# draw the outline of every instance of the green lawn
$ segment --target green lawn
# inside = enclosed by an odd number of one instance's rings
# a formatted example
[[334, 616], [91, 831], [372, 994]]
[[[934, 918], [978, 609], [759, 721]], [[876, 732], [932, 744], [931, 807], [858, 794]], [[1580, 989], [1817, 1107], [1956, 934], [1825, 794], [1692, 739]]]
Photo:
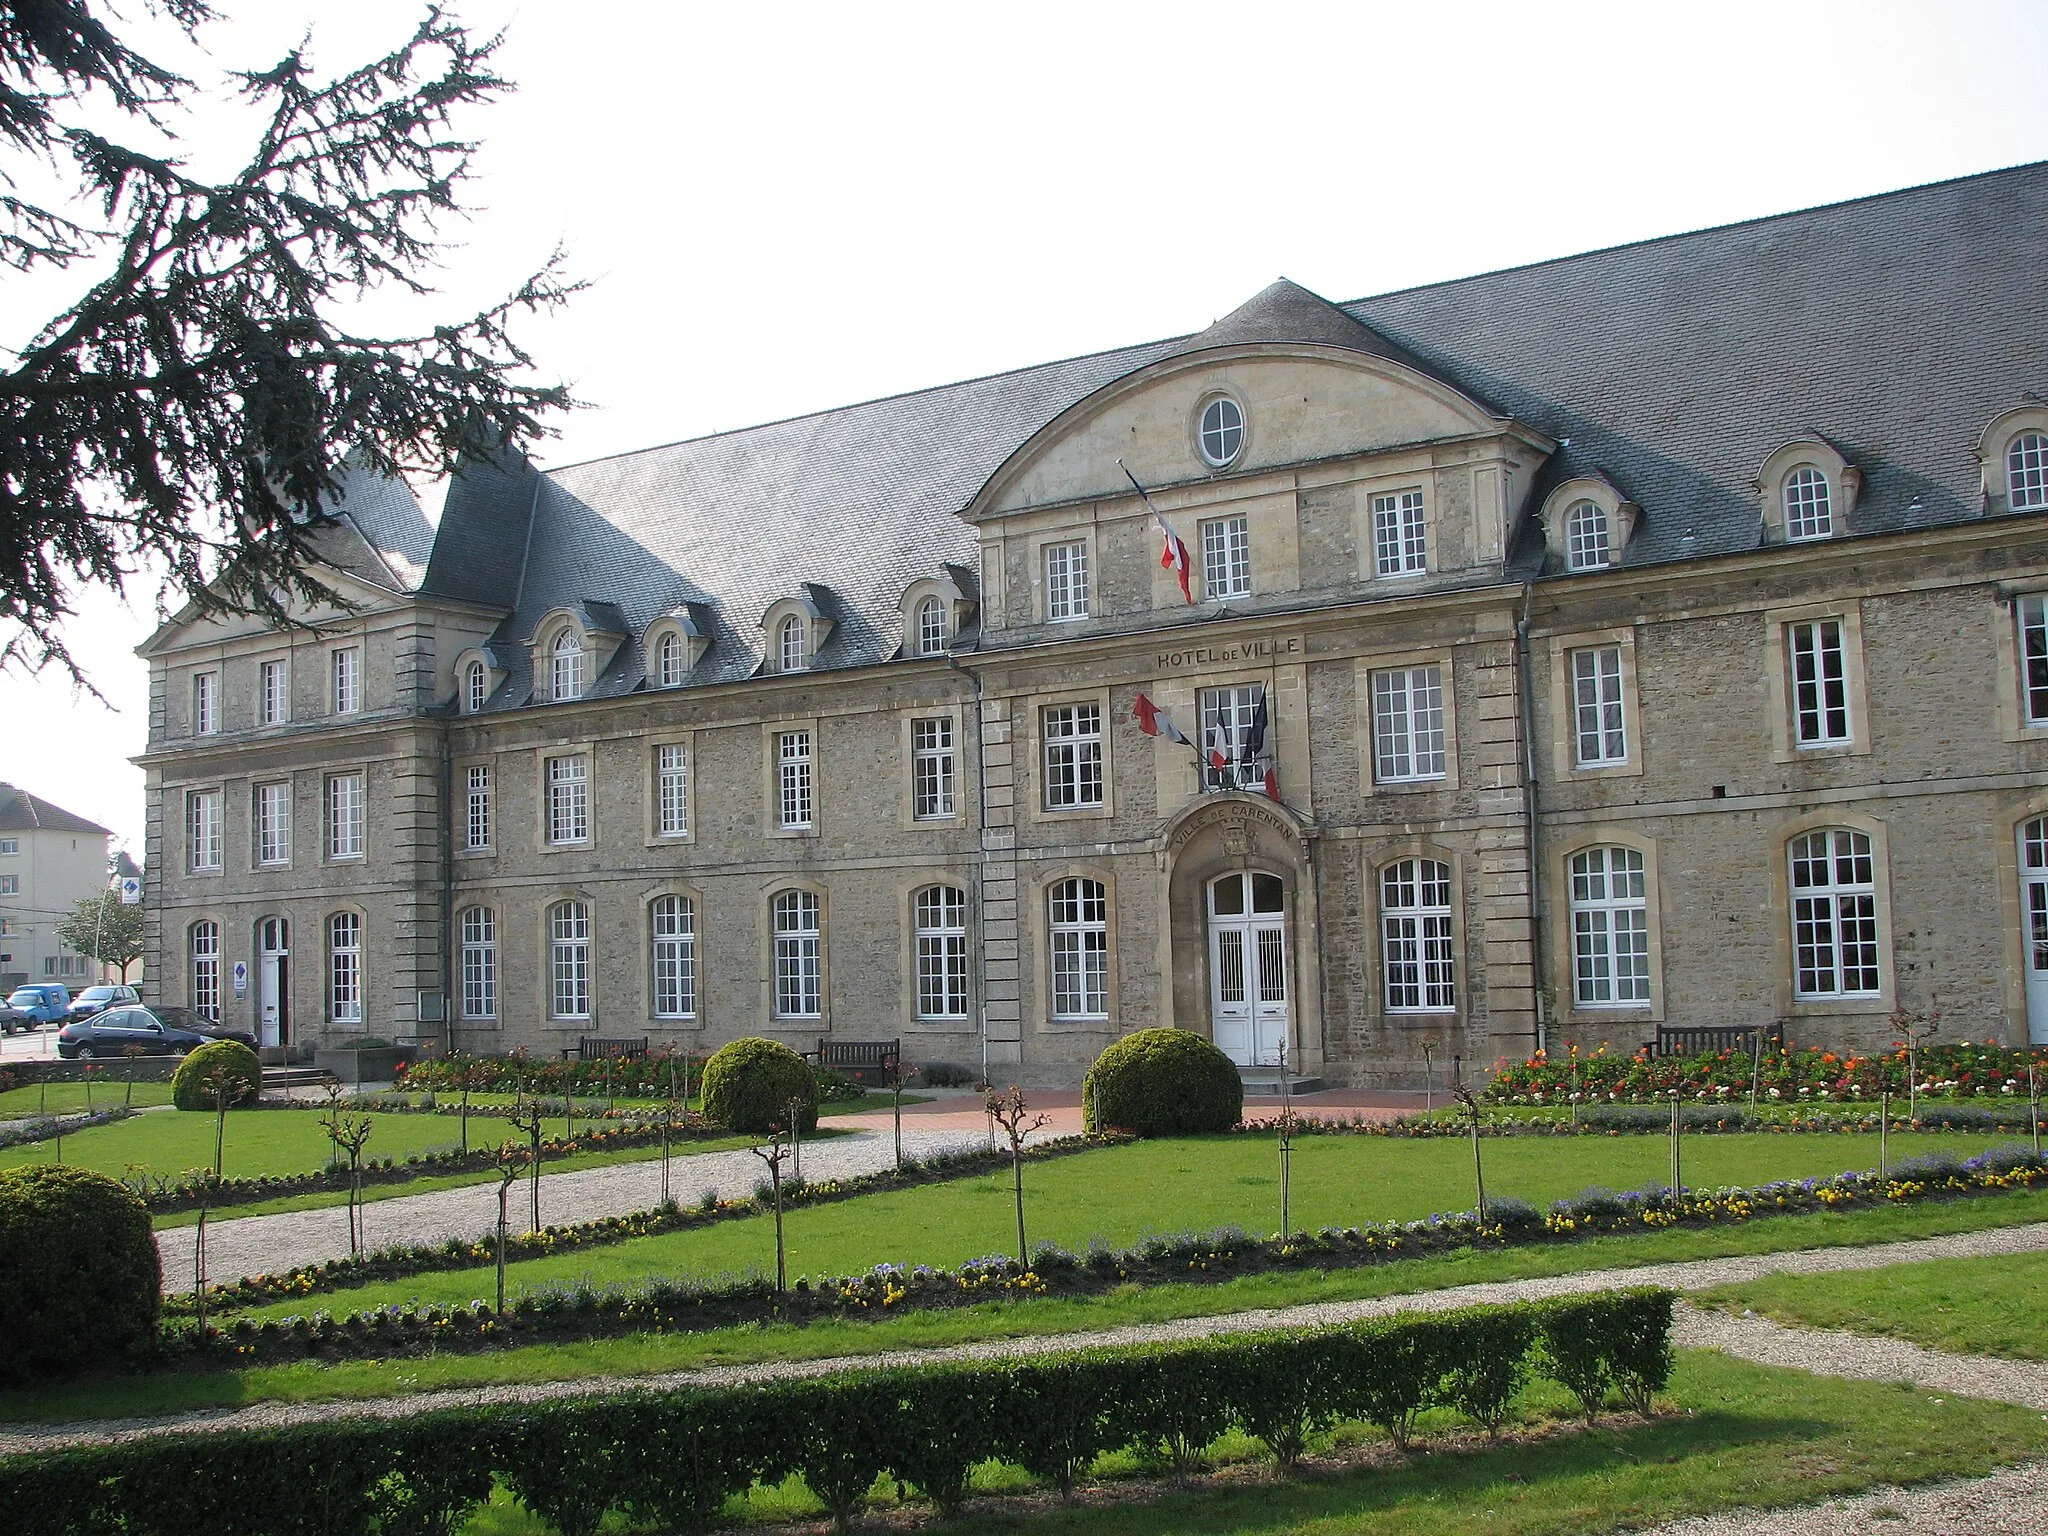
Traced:
[[[0, 1093], [0, 1120], [30, 1118], [44, 1113], [82, 1113], [87, 1107], [85, 1082], [56, 1082], [18, 1087]], [[91, 1085], [91, 1107], [101, 1110], [131, 1102], [135, 1108], [170, 1104], [170, 1084], [166, 1081], [137, 1081], [133, 1086], [132, 1102], [128, 1097], [129, 1086], [125, 1081], [96, 1078]]]
[[2027, 1360], [2048, 1360], [2048, 1335], [2042, 1324], [2048, 1313], [2048, 1253], [1997, 1257], [1935, 1260], [1859, 1272], [1809, 1277], [1775, 1276], [1701, 1292], [1700, 1304], [1752, 1310], [1791, 1325], [1892, 1336], [1950, 1353], [1977, 1353]]
[[[1078, 1250], [1097, 1238], [1119, 1248], [1157, 1231], [1205, 1230], [1233, 1223], [1257, 1233], [1278, 1229], [1277, 1157], [1271, 1140], [1229, 1136], [1144, 1142], [1078, 1154], [1026, 1169], [1027, 1223], [1032, 1242], [1052, 1240]], [[1007, 1172], [793, 1210], [785, 1221], [791, 1274], [831, 1275], [859, 1272], [881, 1262], [951, 1266], [980, 1255], [1015, 1251], [1015, 1220], [1010, 1178]], [[1330, 1136], [1302, 1138], [1294, 1156], [1292, 1219], [1297, 1228], [1414, 1218], [1467, 1208], [1472, 1200], [1470, 1149], [1462, 1141]], [[656, 1276], [711, 1276], [774, 1267], [773, 1219], [764, 1216], [521, 1262], [512, 1271], [515, 1288], [584, 1283], [636, 1285]], [[1655, 1180], [1668, 1172], [1668, 1144], [1658, 1136], [1568, 1139], [1514, 1139], [1485, 1144], [1489, 1196], [1517, 1196], [1540, 1204], [1599, 1184], [1623, 1190]], [[1699, 1185], [1749, 1184], [1863, 1167], [1866, 1147], [1845, 1137], [1758, 1134], [1702, 1136], [1687, 1143], [1687, 1182]], [[482, 1270], [428, 1275], [368, 1286], [321, 1304], [347, 1308], [409, 1301], [468, 1302], [490, 1289], [489, 1273]], [[1969, 1155], [1998, 1138], [1935, 1134], [1892, 1138], [1896, 1156], [1937, 1147]], [[307, 1309], [301, 1302], [273, 1304], [256, 1315], [286, 1315]]]

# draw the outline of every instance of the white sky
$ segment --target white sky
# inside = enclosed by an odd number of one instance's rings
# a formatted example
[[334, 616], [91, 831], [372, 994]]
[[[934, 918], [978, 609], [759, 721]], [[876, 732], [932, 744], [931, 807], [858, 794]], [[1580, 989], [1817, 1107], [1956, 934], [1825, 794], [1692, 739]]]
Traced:
[[[539, 455], [559, 464], [1202, 327], [1282, 274], [1336, 300], [2048, 157], [2048, 7], [2037, 3], [1616, 5], [1204, 4], [863, 7], [470, 0], [459, 9], [476, 30], [510, 27], [499, 66], [521, 89], [464, 124], [483, 143], [471, 196], [480, 210], [441, 274], [443, 316], [475, 309], [563, 245], [592, 287], [559, 316], [523, 329], [542, 369], [589, 403]], [[109, 593], [84, 593], [67, 637], [111, 709], [52, 676], [0, 678], [0, 776], [112, 827], [140, 857], [146, 681], [132, 648], [154, 627], [155, 594], [143, 587], [125, 609]], [[406, 32], [422, 6], [390, 0], [224, 0], [202, 57], [166, 47], [165, 61], [200, 79], [268, 64], [309, 30], [316, 63], [342, 69]], [[64, 302], [73, 279], [31, 285], [11, 276], [0, 298], [0, 337], [18, 341]], [[241, 118], [216, 108], [186, 125], [195, 160], [235, 150]]]

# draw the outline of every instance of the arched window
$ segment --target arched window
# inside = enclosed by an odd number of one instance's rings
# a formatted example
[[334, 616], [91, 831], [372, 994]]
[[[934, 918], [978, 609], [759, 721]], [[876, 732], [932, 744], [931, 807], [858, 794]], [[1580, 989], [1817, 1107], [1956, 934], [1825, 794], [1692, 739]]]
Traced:
[[1573, 504], [1567, 514], [1567, 567], [1573, 571], [1595, 569], [1609, 564], [1611, 547], [1608, 517], [1605, 510], [1594, 502], [1587, 500]]
[[807, 625], [801, 616], [791, 615], [783, 620], [779, 628], [778, 649], [778, 670], [787, 673], [805, 671], [809, 661]]
[[496, 1017], [496, 963], [495, 914], [491, 908], [479, 906], [465, 909], [459, 917], [460, 951], [460, 1001], [462, 1018], [487, 1021]]
[[578, 698], [583, 691], [583, 652], [580, 637], [573, 627], [566, 627], [555, 637], [550, 650], [550, 676], [551, 698], [558, 701]]
[[1877, 996], [1881, 990], [1874, 862], [1870, 838], [1865, 833], [1834, 827], [1797, 836], [1789, 845], [1796, 994], [1802, 998]]
[[591, 1015], [591, 931], [589, 906], [581, 901], [569, 900], [554, 905], [549, 912], [551, 999], [550, 1016], [563, 1019], [588, 1019]]
[[681, 637], [672, 630], [662, 634], [657, 644], [656, 682], [658, 687], [666, 689], [680, 686], [684, 672], [684, 649]]
[[1105, 886], [1094, 879], [1070, 878], [1054, 883], [1048, 891], [1052, 1015], [1061, 1018], [1105, 1018], [1108, 1013], [1107, 982], [1107, 911]]
[[1634, 1005], [1651, 1001], [1645, 865], [1642, 852], [1624, 847], [1591, 848], [1574, 855], [1570, 862], [1575, 999], [1580, 1006]]
[[941, 885], [918, 891], [914, 901], [914, 926], [918, 989], [918, 1016], [922, 1018], [964, 1018], [968, 1011], [966, 900], [963, 888]]
[[650, 929], [652, 964], [652, 1011], [656, 1017], [687, 1018], [696, 1016], [696, 965], [694, 903], [686, 897], [667, 896], [656, 899], [650, 906]]
[[919, 603], [917, 611], [918, 654], [925, 656], [937, 655], [944, 652], [949, 637], [944, 604], [938, 596], [928, 596]]
[[1829, 483], [1824, 473], [1813, 466], [1802, 466], [1788, 475], [1783, 484], [1782, 495], [1786, 538], [1792, 542], [1827, 537], [1833, 532]]
[[1431, 859], [1403, 859], [1385, 867], [1380, 875], [1384, 954], [1383, 963], [1385, 1005], [1389, 1012], [1449, 1011], [1455, 1007], [1455, 965], [1453, 948], [1450, 865]]
[[2038, 432], [2028, 432], [2016, 437], [2009, 446], [2007, 456], [2008, 500], [2011, 511], [2048, 508], [2048, 436]]
[[774, 955], [776, 979], [776, 1015], [786, 1018], [819, 1017], [822, 1012], [822, 959], [819, 897], [805, 890], [789, 890], [777, 893], [773, 900]]
[[363, 1019], [363, 992], [361, 918], [354, 912], [342, 912], [331, 915], [328, 925], [329, 995], [329, 1020], [334, 1023], [361, 1023]]
[[1232, 463], [1241, 451], [1244, 435], [1244, 419], [1242, 410], [1236, 401], [1227, 397], [1219, 397], [1209, 401], [1203, 406], [1199, 420], [1198, 439], [1201, 456], [1211, 467], [1222, 468]]
[[221, 949], [219, 924], [210, 920], [193, 923], [188, 931], [192, 1009], [209, 1020], [218, 1022], [220, 1017]]
[[465, 669], [464, 700], [466, 712], [473, 714], [481, 711], [488, 697], [488, 671], [482, 660], [472, 660]]

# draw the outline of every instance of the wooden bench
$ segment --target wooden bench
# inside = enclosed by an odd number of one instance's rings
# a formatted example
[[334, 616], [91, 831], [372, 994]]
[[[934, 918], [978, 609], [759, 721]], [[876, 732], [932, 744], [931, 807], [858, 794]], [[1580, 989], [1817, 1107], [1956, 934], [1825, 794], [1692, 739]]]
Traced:
[[1658, 1027], [1652, 1040], [1644, 1042], [1643, 1049], [1652, 1058], [1697, 1056], [1704, 1053], [1725, 1051], [1738, 1055], [1751, 1055], [1758, 1037], [1769, 1047], [1782, 1048], [1784, 1036], [1782, 1022], [1767, 1026]]
[[581, 1037], [574, 1048], [563, 1048], [562, 1058], [585, 1061], [614, 1060], [637, 1061], [649, 1057], [649, 1036], [635, 1038], [613, 1037]]
[[887, 1086], [900, 1063], [900, 1041], [839, 1041], [821, 1038], [816, 1051], [809, 1057], [822, 1069], [840, 1072], [867, 1086]]

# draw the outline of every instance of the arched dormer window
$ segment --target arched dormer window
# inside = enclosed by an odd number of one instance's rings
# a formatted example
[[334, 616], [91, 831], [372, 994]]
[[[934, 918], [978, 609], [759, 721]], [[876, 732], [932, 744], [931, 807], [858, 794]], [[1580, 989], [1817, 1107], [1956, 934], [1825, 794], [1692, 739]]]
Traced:
[[2048, 509], [2048, 432], [2028, 431], [2014, 437], [2006, 450], [2006, 473], [2008, 505], [2012, 511]]
[[1811, 465], [1801, 465], [1785, 477], [1782, 490], [1785, 536], [1788, 541], [1803, 541], [1829, 537], [1834, 531], [1830, 487], [1826, 473]]
[[572, 626], [565, 626], [553, 639], [549, 651], [550, 697], [557, 702], [581, 697], [584, 688], [583, 669], [583, 649], [581, 637]]
[[919, 604], [917, 611], [917, 655], [930, 656], [944, 654], [949, 638], [949, 627], [945, 605], [937, 595], [925, 597]]
[[783, 619], [778, 629], [777, 650], [777, 670], [784, 673], [800, 672], [807, 669], [810, 661], [810, 649], [808, 627], [802, 616], [792, 614]]
[[668, 689], [680, 686], [685, 672], [684, 647], [681, 635], [671, 630], [661, 634], [657, 640], [653, 680], [658, 688]]
[[1568, 509], [1566, 521], [1566, 561], [1568, 570], [1579, 571], [1604, 567], [1610, 563], [1611, 538], [1609, 521], [1605, 509], [1590, 500], [1579, 500]]
[[464, 669], [463, 690], [463, 708], [466, 713], [475, 714], [482, 710], [489, 694], [489, 670], [480, 658], [471, 660]]
[[1624, 496], [1604, 475], [1596, 472], [1565, 481], [1547, 494], [1539, 514], [1549, 562], [1569, 572], [1593, 571], [1618, 565], [1643, 512], [1640, 506]]
[[1765, 460], [1756, 479], [1765, 543], [1795, 543], [1822, 540], [1844, 534], [1861, 489], [1863, 475], [1830, 443], [1819, 436], [1806, 436], [1784, 443]]

